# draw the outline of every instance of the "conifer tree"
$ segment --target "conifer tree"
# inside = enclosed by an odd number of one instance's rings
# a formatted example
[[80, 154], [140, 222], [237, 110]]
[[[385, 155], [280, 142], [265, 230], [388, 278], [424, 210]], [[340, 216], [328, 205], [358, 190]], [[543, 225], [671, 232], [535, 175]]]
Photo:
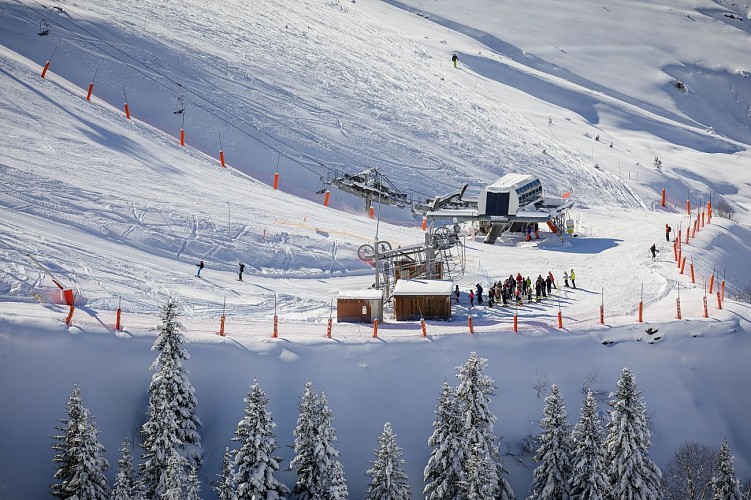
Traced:
[[196, 466], [192, 466], [189, 474], [187, 478], [185, 500], [200, 500], [200, 483], [198, 478], [198, 474]]
[[[490, 410], [489, 405], [491, 398], [495, 393], [496, 386], [492, 378], [484, 374], [488, 361], [472, 352], [466, 362], [457, 368], [460, 382], [456, 390], [456, 399], [461, 408], [461, 415], [466, 439], [465, 458], [471, 453], [475, 453], [474, 447], [479, 446], [482, 453], [488, 457], [494, 466], [494, 470], [487, 473], [486, 477], [495, 485], [494, 496], [501, 500], [515, 498], [512, 490], [507, 480], [501, 475], [509, 473], [503, 465], [496, 437], [493, 431], [496, 418]], [[461, 467], [466, 474], [466, 459]]]
[[281, 458], [273, 456], [278, 447], [275, 439], [274, 430], [276, 424], [267, 408], [268, 399], [258, 383], [255, 379], [248, 394], [244, 400], [246, 404], [244, 412], [244, 418], [238, 423], [234, 440], [239, 442], [240, 446], [234, 458], [234, 464], [235, 468], [234, 479], [236, 498], [246, 500], [263, 498], [269, 500], [284, 498], [289, 492], [288, 488], [275, 478], [274, 473], [279, 470]]
[[404, 461], [402, 449], [397, 445], [396, 436], [393, 431], [390, 422], [385, 422], [383, 433], [378, 439], [379, 448], [374, 452], [376, 458], [372, 463], [372, 468], [367, 471], [367, 475], [371, 477], [371, 481], [369, 485], [367, 498], [371, 500], [397, 500], [410, 498], [409, 485], [409, 479], [403, 468]]
[[342, 465], [338, 460], [339, 452], [332, 446], [336, 439], [332, 413], [328, 406], [325, 394], [317, 395], [313, 389], [312, 382], [308, 380], [298, 406], [299, 410], [298, 423], [293, 433], [295, 438], [293, 449], [295, 455], [290, 464], [290, 469], [295, 470], [298, 476], [298, 480], [293, 490], [293, 495], [302, 500], [329, 500], [346, 498], [348, 493]]
[[221, 471], [219, 475], [219, 482], [212, 488], [217, 492], [219, 500], [237, 500], [236, 487], [234, 480], [233, 455], [235, 454], [226, 447], [221, 466]]
[[465, 478], [461, 483], [461, 487], [464, 493], [464, 498], [471, 500], [494, 500], [496, 497], [497, 487], [495, 483], [497, 480], [496, 466], [491, 459], [485, 452], [479, 443], [473, 446], [465, 465]]
[[51, 446], [58, 453], [52, 461], [60, 465], [54, 477], [61, 482], [50, 487], [53, 496], [67, 499], [75, 497], [81, 500], [99, 500], [110, 499], [110, 490], [104, 472], [110, 466], [102, 454], [105, 450], [98, 440], [98, 431], [88, 410], [84, 405], [80, 389], [74, 384], [67, 406], [68, 418], [59, 420], [61, 425], [55, 428], [65, 434], [53, 436], [57, 442]]
[[121, 448], [121, 457], [118, 463], [118, 471], [115, 477], [115, 481], [112, 493], [112, 500], [140, 500], [141, 496], [140, 487], [132, 461], [133, 461], [130, 442], [129, 438], [125, 438]]
[[551, 388], [551, 393], [545, 400], [545, 405], [540, 425], [542, 432], [537, 438], [540, 445], [534, 458], [540, 465], [533, 471], [533, 476], [531, 500], [558, 499], [568, 499], [568, 487], [571, 470], [571, 427], [567, 420], [567, 412], [561, 395], [557, 385], [553, 384]]
[[606, 442], [606, 457], [607, 469], [610, 485], [610, 495], [616, 499], [634, 499], [643, 500], [660, 498], [660, 490], [661, 472], [654, 462], [648, 457], [648, 451], [651, 446], [650, 437], [646, 414], [646, 407], [637, 388], [635, 377], [628, 368], [624, 368], [617, 384], [617, 390], [610, 396], [615, 398], [609, 402], [611, 409]]
[[609, 483], [605, 468], [605, 460], [603, 444], [603, 430], [597, 412], [597, 404], [594, 394], [590, 388], [587, 392], [579, 421], [576, 425], [573, 432], [572, 473], [570, 481], [570, 500], [604, 500], [609, 490]]
[[463, 422], [454, 391], [448, 383], [444, 381], [435, 412], [436, 418], [433, 424], [434, 431], [427, 442], [432, 449], [428, 463], [424, 470], [425, 487], [423, 492], [427, 500], [455, 499], [460, 497], [461, 484], [464, 479], [462, 465], [465, 461], [466, 441], [463, 432]]
[[727, 440], [724, 440], [717, 455], [715, 474], [712, 479], [712, 495], [713, 500], [743, 500], [743, 496], [740, 489], [740, 483], [736, 475], [734, 468], [734, 458], [731, 454]]
[[168, 467], [168, 461], [179, 442], [173, 402], [165, 397], [166, 388], [160, 385], [150, 403], [149, 419], [142, 427], [141, 431], [143, 438], [143, 461], [141, 465], [141, 480], [146, 498], [159, 498], [166, 490], [166, 475]]
[[167, 468], [165, 474], [165, 490], [157, 497], [163, 500], [185, 500], [188, 483], [188, 478], [186, 474], [187, 460], [177, 453], [176, 449], [169, 449], [170, 454], [167, 461]]
[[160, 352], [151, 367], [153, 374], [149, 389], [149, 419], [142, 427], [144, 461], [141, 465], [142, 479], [146, 496], [150, 498], [163, 494], [165, 485], [164, 478], [171, 449], [175, 450], [187, 459], [187, 466], [193, 464], [200, 465], [201, 442], [196, 428], [201, 424], [195, 413], [197, 402], [194, 389], [188, 377], [188, 372], [182, 365], [182, 361], [189, 359], [189, 355], [181, 346], [184, 341], [180, 324], [176, 321], [177, 313], [177, 302], [170, 300], [162, 307], [162, 323], [158, 329], [158, 335], [151, 349]]

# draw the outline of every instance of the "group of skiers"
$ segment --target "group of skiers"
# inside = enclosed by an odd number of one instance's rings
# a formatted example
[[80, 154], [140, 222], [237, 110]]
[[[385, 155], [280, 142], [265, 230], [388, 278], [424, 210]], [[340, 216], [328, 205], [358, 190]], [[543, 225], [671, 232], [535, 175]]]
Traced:
[[[205, 267], [204, 261], [200, 260], [196, 265], [197, 269], [196, 277], [201, 277], [201, 272]], [[243, 273], [245, 268], [245, 264], [241, 262], [239, 264], [239, 268], [238, 279], [239, 281], [243, 281]]]
[[[552, 293], [553, 288], [558, 289], [553, 273], [549, 271], [544, 279], [540, 273], [534, 282], [528, 275], [525, 279], [519, 272], [515, 278], [512, 273], [507, 279], [495, 282], [487, 291], [487, 306], [492, 308], [494, 304], [501, 304], [506, 307], [510, 302], [521, 305], [526, 297], [528, 303], [532, 303], [533, 299], [538, 303]], [[475, 306], [475, 299], [478, 306], [485, 304], [484, 291], [482, 285], [478, 283], [474, 289], [470, 289], [467, 294], [471, 307]], [[577, 288], [575, 283], [576, 275], [572, 268], [570, 274], [564, 271], [563, 275], [565, 287]], [[457, 284], [453, 293], [453, 302], [459, 305], [461, 293]]]

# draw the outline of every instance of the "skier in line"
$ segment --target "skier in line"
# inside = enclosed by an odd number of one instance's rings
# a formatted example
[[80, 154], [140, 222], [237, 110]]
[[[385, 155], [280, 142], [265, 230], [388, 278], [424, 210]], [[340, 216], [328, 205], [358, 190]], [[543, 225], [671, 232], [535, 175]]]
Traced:
[[470, 307], [474, 306], [474, 300], [475, 296], [474, 291], [470, 289], [468, 295], [470, 302]]
[[196, 265], [198, 268], [196, 276], [200, 278], [200, 274], [202, 270], [205, 266], [204, 267], [204, 262], [203, 260], [199, 260], [201, 261], [197, 264]]
[[483, 288], [479, 283], [477, 284], [476, 285], [476, 293], [475, 293], [477, 300], [478, 306], [483, 304], [483, 298], [482, 296], [483, 292]]
[[557, 289], [557, 286], [555, 282], [555, 279], [551, 271], [549, 271], [548, 276], [552, 285], [553, 288]]
[[454, 53], [451, 60], [452, 60], [454, 68], [457, 68], [458, 58], [458, 56]]
[[455, 302], [458, 306], [460, 303], [460, 292], [459, 287], [460, 286], [456, 285], [452, 295]]
[[666, 241], [670, 242], [670, 234], [672, 230], [671, 226], [668, 224], [666, 224], [665, 227], [665, 231]]
[[574, 269], [571, 269], [570, 274], [571, 283], [573, 288], [576, 289]]
[[567, 289], [569, 286], [569, 280], [568, 282], [569, 277], [567, 272], [565, 270], [563, 274], [564, 284]]
[[238, 280], [240, 281], [244, 281], [243, 280], [242, 276], [244, 271], [245, 266], [241, 261], [239, 264], [239, 276]]
[[655, 261], [656, 259], [656, 252], [657, 254], [656, 244], [653, 244], [649, 249], [652, 255], [652, 261]]

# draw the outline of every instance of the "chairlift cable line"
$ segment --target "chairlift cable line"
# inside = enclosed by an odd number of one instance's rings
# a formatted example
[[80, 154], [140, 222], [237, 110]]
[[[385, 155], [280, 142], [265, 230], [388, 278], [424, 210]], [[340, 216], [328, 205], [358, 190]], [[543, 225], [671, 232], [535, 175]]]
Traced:
[[[327, 166], [320, 161], [300, 151], [294, 147], [276, 138], [244, 119], [235, 115], [227, 110], [203, 97], [169, 77], [147, 66], [125, 52], [87, 30], [71, 20], [65, 20], [71, 24], [95, 39], [107, 45], [116, 51], [144, 66], [169, 82], [173, 83], [192, 95], [245, 124], [257, 131], [323, 168], [332, 172], [333, 168]], [[273, 151], [320, 177], [320, 173], [265, 141], [244, 130], [231, 121], [210, 110], [205, 106], [185, 97], [186, 101], [237, 130], [241, 133], [263, 144]], [[170, 93], [179, 94], [175, 90], [143, 70], [129, 63], [75, 31], [67, 28], [52, 19], [51, 23], [75, 36], [79, 39], [93, 46], [98, 50], [164, 88]], [[34, 8], [24, 4], [22, 0], [14, 0], [19, 4], [34, 12], [39, 14]], [[37, 0], [30, 0], [40, 5]]]
[[[334, 168], [328, 166], [321, 161], [305, 153], [262, 130], [257, 126], [238, 116], [179, 83], [170, 77], [140, 61], [133, 56], [93, 33], [71, 19], [62, 18], [59, 12], [53, 10], [58, 17], [74, 26], [94, 39], [104, 44], [164, 79], [184, 89], [190, 94], [254, 129], [269, 138], [283, 145], [296, 153], [330, 172], [337, 172]], [[263, 144], [273, 151], [314, 174], [320, 176], [320, 173], [265, 141], [253, 135], [239, 127], [234, 123], [216, 114], [204, 106], [186, 98], [185, 100], [232, 127], [241, 133]], [[71, 30], [52, 20], [53, 24], [95, 47], [97, 49], [171, 92], [180, 95], [176, 91], [146, 72], [111, 53], [76, 31]], [[286, 129], [297, 134], [306, 139], [311, 141], [354, 164], [363, 165], [349, 156], [337, 150], [325, 146], [314, 137], [309, 136], [298, 130], [282, 125]], [[14, 0], [20, 5], [40, 15], [38, 11], [21, 0]], [[128, 43], [125, 39], [105, 28], [100, 29]], [[413, 192], [430, 199], [431, 196], [416, 190], [409, 189]], [[41, 7], [47, 8], [37, 0], [30, 0]]]

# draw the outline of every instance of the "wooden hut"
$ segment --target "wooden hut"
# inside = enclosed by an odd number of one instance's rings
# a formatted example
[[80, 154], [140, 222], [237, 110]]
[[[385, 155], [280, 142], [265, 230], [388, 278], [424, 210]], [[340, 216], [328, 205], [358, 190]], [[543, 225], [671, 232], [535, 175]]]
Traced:
[[413, 321], [421, 318], [435, 320], [451, 320], [451, 303], [450, 299], [454, 283], [450, 281], [438, 280], [402, 280], [397, 281], [393, 293], [394, 312], [396, 321]]
[[364, 289], [362, 290], [340, 290], [337, 300], [337, 322], [364, 323], [372, 323], [374, 319], [382, 320], [383, 291], [376, 289]]

